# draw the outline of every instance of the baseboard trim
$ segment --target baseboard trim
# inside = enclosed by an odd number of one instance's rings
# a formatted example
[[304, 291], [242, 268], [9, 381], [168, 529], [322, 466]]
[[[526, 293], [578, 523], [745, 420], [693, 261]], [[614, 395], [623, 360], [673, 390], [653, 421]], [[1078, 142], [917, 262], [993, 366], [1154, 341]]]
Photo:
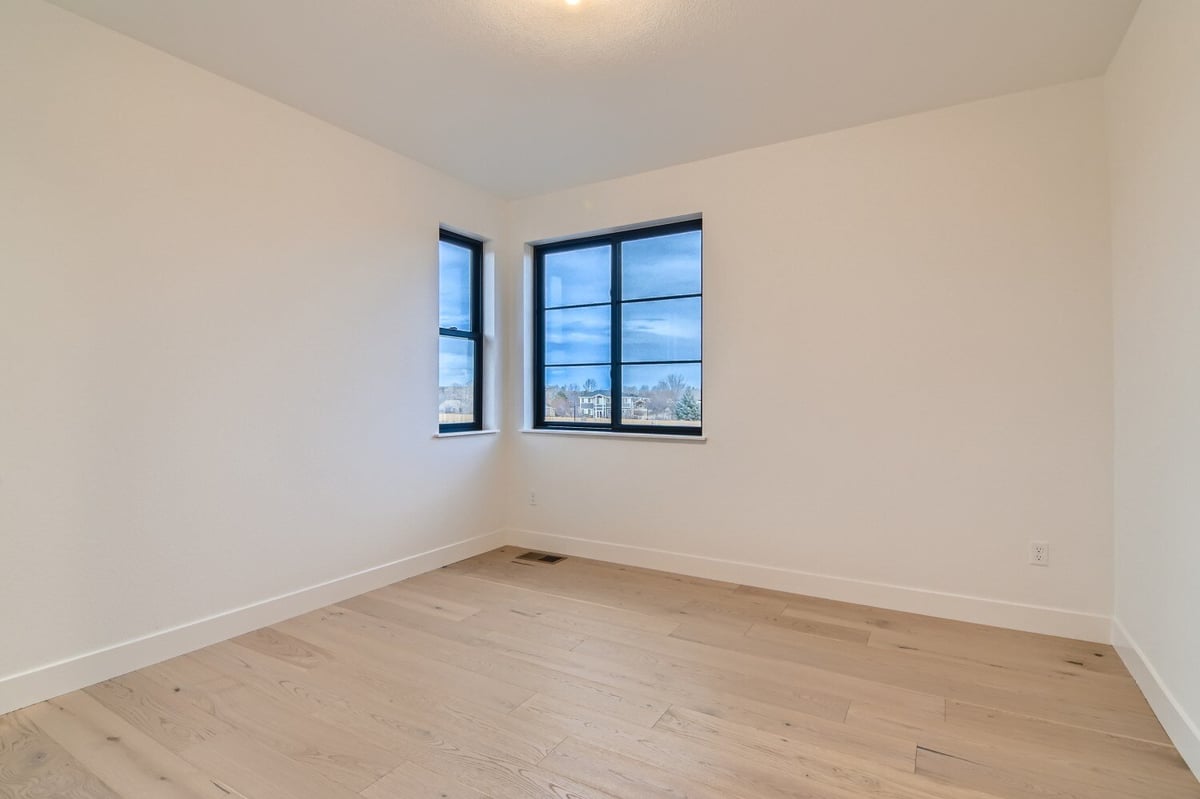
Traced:
[[887, 584], [749, 563], [511, 528], [506, 535], [507, 542], [511, 545], [724, 581], [956, 620], [1103, 643], [1110, 642], [1111, 618], [1105, 615]]
[[260, 628], [502, 546], [505, 542], [505, 530], [492, 532], [419, 553], [355, 573], [121, 643], [0, 679], [0, 714], [31, 705]]
[[1184, 710], [1144, 652], [1118, 618], [1112, 620], [1112, 643], [1178, 751], [1194, 774], [1200, 777], [1200, 726]]
[[0, 679], [0, 715], [245, 633], [505, 545], [518, 546], [790, 592], [982, 624], [1106, 643], [1120, 632], [1125, 649], [1122, 656], [1192, 769], [1200, 765], [1200, 735], [1120, 625], [1103, 615], [879, 583], [789, 569], [519, 529], [505, 529], [470, 538], [292, 592]]

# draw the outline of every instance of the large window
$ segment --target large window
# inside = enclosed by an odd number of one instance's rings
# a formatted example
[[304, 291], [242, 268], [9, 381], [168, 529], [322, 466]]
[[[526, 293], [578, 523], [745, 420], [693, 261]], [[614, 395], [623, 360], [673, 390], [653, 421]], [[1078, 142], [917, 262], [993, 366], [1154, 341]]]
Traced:
[[439, 430], [444, 433], [482, 429], [482, 320], [481, 275], [482, 247], [481, 242], [443, 230], [440, 235], [439, 254]]
[[701, 434], [702, 385], [701, 324], [702, 289], [701, 222], [697, 220], [543, 245], [535, 248], [535, 427], [692, 435]]

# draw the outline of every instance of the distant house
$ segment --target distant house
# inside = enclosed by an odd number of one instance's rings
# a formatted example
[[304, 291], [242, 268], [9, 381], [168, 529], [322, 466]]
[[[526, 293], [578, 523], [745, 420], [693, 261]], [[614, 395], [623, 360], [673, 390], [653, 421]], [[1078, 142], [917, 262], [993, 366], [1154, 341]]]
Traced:
[[622, 413], [622, 418], [626, 420], [644, 420], [649, 418], [649, 402], [648, 398], [634, 395], [625, 395], [621, 397]]
[[[599, 391], [591, 393], [579, 395], [577, 401], [578, 418], [611, 418], [612, 402], [610, 392]], [[621, 397], [622, 419], [647, 419], [649, 412], [649, 403], [647, 398], [633, 395], [625, 395]]]
[[607, 392], [595, 392], [588, 394], [579, 394], [577, 401], [578, 417], [583, 419], [594, 418], [611, 418], [611, 398]]

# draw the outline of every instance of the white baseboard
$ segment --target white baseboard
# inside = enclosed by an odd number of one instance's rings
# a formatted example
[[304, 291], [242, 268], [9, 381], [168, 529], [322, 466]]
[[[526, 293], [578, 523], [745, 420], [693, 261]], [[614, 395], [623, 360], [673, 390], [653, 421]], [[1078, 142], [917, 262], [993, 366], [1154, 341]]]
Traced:
[[[1113, 626], [1108, 616], [851, 579], [754, 564], [530, 531], [498, 530], [249, 605], [0, 679], [0, 715], [245, 633], [508, 544], [725, 581], [946, 618], [1107, 643]], [[1179, 749], [1194, 767], [1200, 760], [1200, 739], [1193, 724], [1178, 709], [1147, 664], [1141, 673], [1129, 665], [1158, 714], [1175, 713], [1175, 728], [1182, 730]], [[1153, 689], [1163, 697], [1155, 703]], [[1174, 739], [1177, 733], [1163, 721]], [[1145, 664], [1139, 653], [1133, 659]]]
[[511, 545], [665, 571], [812, 596], [975, 623], [1104, 643], [1110, 640], [1111, 618], [1105, 615], [886, 584], [782, 568], [525, 530], [508, 530], [506, 540]]
[[1194, 774], [1200, 777], [1200, 727], [1180, 705], [1144, 652], [1118, 618], [1114, 618], [1112, 624], [1112, 641], [1114, 647], [1130, 672], [1176, 748]]
[[24, 707], [269, 625], [496, 548], [505, 544], [504, 531], [497, 530], [249, 605], [0, 679], [0, 714]]

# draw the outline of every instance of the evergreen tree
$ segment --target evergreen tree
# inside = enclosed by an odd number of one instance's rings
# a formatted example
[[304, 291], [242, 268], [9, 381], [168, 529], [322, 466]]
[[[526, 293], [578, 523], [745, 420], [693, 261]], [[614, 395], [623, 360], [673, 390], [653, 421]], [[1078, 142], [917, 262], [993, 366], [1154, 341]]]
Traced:
[[675, 416], [678, 421], [700, 421], [700, 408], [693, 391], [690, 387], [686, 387], [675, 405]]

